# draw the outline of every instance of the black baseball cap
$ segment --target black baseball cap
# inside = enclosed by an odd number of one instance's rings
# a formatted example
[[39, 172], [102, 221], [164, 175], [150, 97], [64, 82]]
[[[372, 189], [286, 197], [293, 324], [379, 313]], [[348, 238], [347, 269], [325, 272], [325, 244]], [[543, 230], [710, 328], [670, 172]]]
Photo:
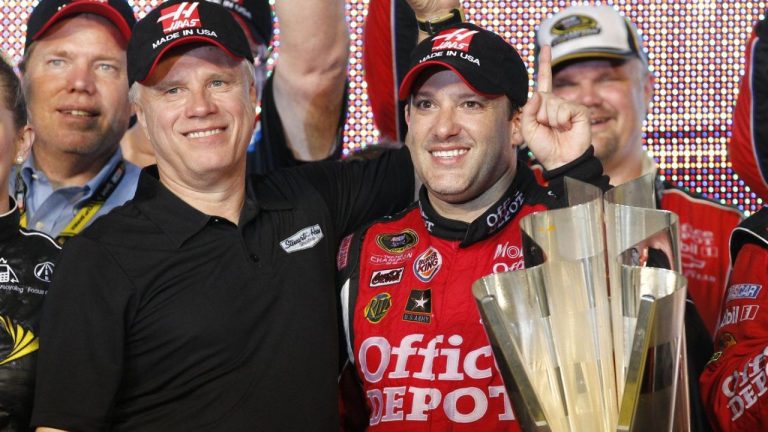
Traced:
[[221, 5], [231, 11], [236, 19], [243, 27], [247, 29], [253, 39], [257, 42], [268, 46], [272, 38], [273, 24], [272, 9], [269, 0], [206, 0]]
[[136, 22], [133, 10], [128, 4], [126, 0], [41, 0], [33, 9], [28, 18], [25, 47], [25, 51], [35, 41], [39, 39], [51, 26], [62, 19], [79, 14], [87, 13], [99, 15], [111, 21], [118, 29], [127, 42], [131, 36], [131, 30]]
[[217, 4], [202, 0], [198, 1], [172, 0], [158, 6], [137, 22], [127, 48], [129, 84], [145, 81], [151, 74], [161, 57], [171, 48], [187, 44], [207, 44], [216, 46], [235, 59], [247, 59], [253, 63], [253, 58], [245, 34], [228, 10]]
[[521, 107], [527, 102], [529, 80], [526, 66], [517, 51], [500, 36], [470, 23], [461, 23], [443, 30], [418, 44], [412, 55], [409, 70], [402, 82], [399, 91], [400, 100], [406, 100], [411, 94], [413, 85], [420, 74], [431, 67], [437, 66], [452, 70], [471, 88], [480, 95], [506, 95], [516, 106]]

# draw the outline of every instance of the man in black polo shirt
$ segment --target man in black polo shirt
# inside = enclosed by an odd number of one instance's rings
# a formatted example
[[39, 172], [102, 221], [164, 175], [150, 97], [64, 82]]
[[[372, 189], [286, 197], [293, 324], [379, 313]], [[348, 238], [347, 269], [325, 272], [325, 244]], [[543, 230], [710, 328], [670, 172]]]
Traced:
[[157, 166], [143, 170], [134, 201], [112, 213], [68, 247], [57, 269], [58, 277], [46, 301], [33, 425], [78, 431], [115, 430], [168, 431], [337, 430], [336, 374], [338, 359], [334, 280], [335, 254], [340, 236], [366, 221], [404, 207], [413, 195], [413, 175], [407, 151], [395, 152], [369, 164], [318, 163], [279, 173], [246, 188], [246, 148], [250, 140], [257, 99], [252, 70], [253, 60], [244, 34], [227, 10], [210, 2], [171, 1], [160, 5], [143, 19], [128, 47], [130, 95], [157, 155]]
[[[330, 162], [310, 164], [246, 182], [246, 155], [257, 98], [253, 81], [252, 58], [244, 35], [227, 11], [214, 3], [176, 0], [161, 4], [138, 23], [128, 47], [130, 96], [157, 155], [157, 166], [142, 171], [135, 199], [102, 219], [67, 244], [46, 302], [41, 329], [41, 343], [33, 423], [42, 430], [241, 431], [338, 431], [336, 388], [338, 356], [334, 283], [337, 247], [341, 236], [371, 219], [404, 207], [413, 195], [413, 171], [407, 150], [390, 152], [373, 161], [346, 164]], [[570, 140], [570, 149], [589, 146], [589, 128], [583, 110], [578, 114], [583, 134], [562, 134], [563, 122], [549, 127], [546, 112], [556, 112], [559, 120], [570, 119], [567, 106], [547, 111], [542, 103], [541, 119], [527, 124], [536, 133], [527, 141], [547, 153], [562, 154], [557, 142]], [[581, 157], [587, 165], [595, 158]]]

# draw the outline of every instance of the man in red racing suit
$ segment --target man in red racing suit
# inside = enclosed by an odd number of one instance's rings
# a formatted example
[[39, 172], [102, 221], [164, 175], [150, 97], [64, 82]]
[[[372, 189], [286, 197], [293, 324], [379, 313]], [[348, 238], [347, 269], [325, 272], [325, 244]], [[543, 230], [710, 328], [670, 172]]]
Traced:
[[[471, 283], [487, 274], [524, 268], [519, 218], [560, 204], [562, 175], [578, 178], [606, 188], [608, 183], [589, 143], [589, 118], [584, 108], [547, 95], [549, 66], [544, 55], [539, 67], [539, 93], [527, 104], [527, 71], [517, 51], [497, 35], [465, 22], [436, 30], [416, 48], [410, 70], [400, 89], [400, 98], [408, 100], [405, 116], [410, 125], [406, 140], [416, 172], [424, 184], [418, 201], [395, 216], [376, 222], [342, 241], [337, 260], [342, 284], [342, 312], [350, 354], [370, 412], [368, 424], [371, 431], [456, 431], [519, 430], [478, 311], [471, 293]], [[544, 132], [547, 143], [576, 144], [575, 150], [555, 164], [545, 163], [552, 193], [538, 184], [528, 166], [516, 160], [516, 148], [524, 137], [529, 144]], [[544, 157], [557, 153], [544, 151]]]
[[342, 271], [346, 283], [342, 291], [345, 324], [353, 351], [350, 356], [362, 381], [369, 405], [371, 430], [464, 430], [468, 431], [519, 430], [474, 299], [471, 292], [472, 283], [485, 275], [524, 268], [519, 220], [525, 215], [559, 205], [558, 201], [539, 186], [529, 168], [520, 163], [513, 184], [501, 198], [470, 224], [442, 217], [431, 205], [424, 189], [420, 192], [420, 201], [394, 217], [378, 222], [343, 241], [339, 264], [348, 264]]
[[700, 378], [701, 388], [708, 415], [715, 429], [719, 431], [760, 431], [768, 429], [768, 327], [768, 207], [764, 207], [741, 224], [731, 235], [731, 256], [735, 258], [716, 335], [715, 353]]

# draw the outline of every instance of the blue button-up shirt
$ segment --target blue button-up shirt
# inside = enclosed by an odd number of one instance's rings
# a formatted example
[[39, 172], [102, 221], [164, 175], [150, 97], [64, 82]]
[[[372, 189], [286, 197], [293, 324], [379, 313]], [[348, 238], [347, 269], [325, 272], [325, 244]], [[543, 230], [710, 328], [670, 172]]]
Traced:
[[[21, 167], [21, 178], [25, 183], [27, 190], [24, 202], [28, 228], [44, 232], [55, 238], [66, 227], [76, 214], [89, 200], [107, 178], [122, 159], [122, 152], [118, 149], [96, 176], [82, 186], [70, 186], [54, 189], [44, 172], [36, 168], [32, 155]], [[125, 172], [119, 184], [89, 223], [130, 199], [134, 196], [138, 179], [140, 168], [129, 162], [125, 161]], [[17, 177], [14, 169], [9, 182], [9, 193], [14, 197]]]

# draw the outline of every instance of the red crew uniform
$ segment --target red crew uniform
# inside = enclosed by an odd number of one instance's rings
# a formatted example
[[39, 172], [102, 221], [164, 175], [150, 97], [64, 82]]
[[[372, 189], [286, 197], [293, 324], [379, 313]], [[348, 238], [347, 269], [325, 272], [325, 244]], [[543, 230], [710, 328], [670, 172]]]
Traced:
[[559, 205], [559, 201], [538, 184], [529, 168], [520, 162], [515, 180], [501, 199], [470, 224], [440, 217], [431, 206], [423, 188], [419, 201], [396, 216], [375, 223], [341, 242], [338, 265], [342, 270], [342, 300], [350, 359], [354, 364], [370, 409], [369, 431], [515, 431], [519, 429], [471, 291], [471, 286], [478, 278], [494, 273], [524, 268], [519, 220], [525, 215]]
[[679, 217], [681, 245], [682, 271], [688, 281], [688, 292], [711, 337], [715, 332], [730, 266], [728, 252], [728, 235], [739, 223], [743, 217], [739, 210], [690, 193], [667, 182], [657, 182], [658, 208], [676, 213]]
[[703, 400], [714, 428], [719, 431], [759, 431], [768, 429], [768, 323], [768, 208], [764, 208], [747, 220], [733, 232], [731, 239], [731, 255], [735, 260], [730, 280], [723, 303], [722, 317], [717, 329], [715, 353], [700, 378]]
[[762, 199], [768, 200], [768, 122], [768, 105], [765, 101], [768, 96], [768, 42], [768, 17], [756, 24], [746, 45], [745, 54], [745, 70], [741, 80], [737, 101], [734, 108], [730, 139], [728, 145], [728, 154], [734, 169], [749, 187]]

